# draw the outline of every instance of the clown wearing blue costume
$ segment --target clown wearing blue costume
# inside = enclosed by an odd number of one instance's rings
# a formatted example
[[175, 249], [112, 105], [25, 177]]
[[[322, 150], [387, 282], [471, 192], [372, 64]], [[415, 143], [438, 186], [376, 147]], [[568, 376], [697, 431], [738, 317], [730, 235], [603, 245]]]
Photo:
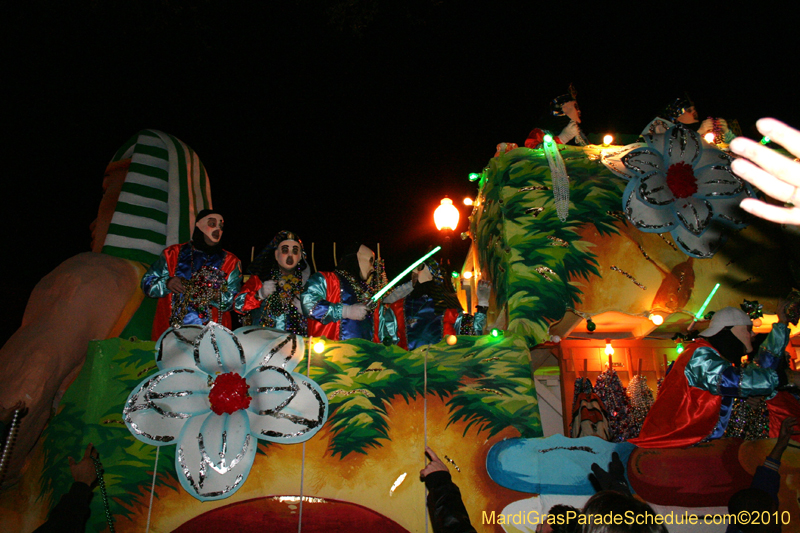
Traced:
[[205, 209], [198, 213], [191, 241], [167, 247], [150, 267], [141, 280], [141, 288], [147, 296], [159, 299], [152, 331], [153, 339], [157, 339], [169, 327], [179, 327], [183, 325], [204, 325], [212, 320], [230, 328], [231, 322], [228, 312], [239, 290], [242, 278], [240, 260], [233, 254], [221, 248], [220, 241], [223, 233], [224, 219], [220, 213], [212, 209]]
[[739, 368], [741, 357], [752, 350], [752, 319], [740, 309], [726, 307], [714, 314], [709, 326], [676, 360], [663, 382], [656, 401], [649, 412], [638, 437], [628, 441], [642, 448], [674, 448], [690, 446], [702, 441], [723, 437], [730, 420], [733, 401], [736, 397], [768, 396], [767, 407], [770, 412], [770, 436], [777, 432], [783, 418], [800, 412], [797, 403], [789, 393], [777, 389], [787, 384], [800, 385], [800, 374], [789, 369], [782, 369], [779, 364], [789, 340], [788, 318], [782, 305], [778, 309], [779, 321], [774, 324], [771, 332], [760, 348], [757, 359], [758, 364]]
[[280, 231], [248, 267], [248, 272], [251, 276], [236, 297], [234, 308], [238, 313], [247, 315], [246, 324], [279, 329], [303, 336], [307, 335], [307, 321], [302, 313], [300, 299], [303, 287], [309, 277], [310, 272], [302, 242], [297, 235], [289, 231]]
[[333, 272], [319, 272], [311, 275], [301, 296], [302, 311], [308, 318], [308, 335], [313, 336], [323, 336], [332, 340], [366, 339], [381, 342], [379, 331], [388, 334], [390, 341], [395, 342], [396, 325], [385, 322], [386, 318], [381, 305], [374, 309], [370, 299], [379, 289], [380, 278], [375, 275], [375, 254], [371, 249], [361, 243], [354, 243], [345, 247], [337, 269]]
[[481, 335], [485, 327], [490, 285], [486, 280], [478, 283], [478, 307], [474, 316], [464, 313], [456, 296], [448, 287], [438, 263], [433, 259], [429, 259], [412, 272], [412, 280], [400, 286], [384, 300], [396, 315], [398, 344], [402, 347], [411, 350], [421, 346], [438, 343], [447, 335]]

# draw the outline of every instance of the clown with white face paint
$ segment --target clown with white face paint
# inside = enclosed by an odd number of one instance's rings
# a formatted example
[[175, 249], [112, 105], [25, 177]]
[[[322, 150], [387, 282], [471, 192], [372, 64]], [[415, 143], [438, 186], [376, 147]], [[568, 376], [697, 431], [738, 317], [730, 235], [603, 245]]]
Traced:
[[[373, 311], [370, 299], [379, 288], [375, 273], [375, 254], [368, 246], [358, 243], [343, 246], [343, 255], [338, 263], [338, 268], [333, 272], [318, 272], [310, 277], [301, 298], [303, 312], [309, 319], [309, 336], [323, 336], [335, 340], [345, 340], [357, 338], [380, 342], [376, 332], [395, 332], [395, 326], [384, 323], [391, 318], [384, 314], [382, 305]], [[397, 340], [390, 334], [393, 341]]]
[[565, 144], [572, 143], [585, 146], [589, 142], [580, 128], [581, 118], [581, 112], [576, 98], [577, 93], [574, 87], [571, 83], [568, 92], [551, 100], [549, 112], [543, 117], [538, 120], [538, 126], [529, 133], [524, 145], [529, 148], [541, 148], [545, 135], [549, 134], [553, 137], [553, 141], [558, 144]]
[[302, 314], [300, 300], [303, 286], [308, 279], [310, 272], [301, 240], [295, 233], [288, 231], [281, 231], [273, 239], [257, 256], [247, 270], [251, 276], [237, 296], [234, 307], [238, 313], [246, 315], [245, 322], [249, 325], [267, 327], [291, 332], [303, 336], [307, 335], [307, 320]]
[[241, 263], [235, 255], [221, 248], [220, 242], [224, 231], [224, 218], [219, 212], [212, 209], [206, 209], [197, 214], [191, 241], [167, 247], [142, 278], [141, 287], [147, 296], [159, 299], [152, 334], [155, 340], [171, 325], [175, 327], [187, 324], [204, 325], [213, 320], [230, 328], [232, 322], [227, 312], [232, 306], [234, 298], [241, 286]]
[[729, 128], [727, 121], [723, 118], [715, 118], [709, 117], [701, 121], [694, 103], [686, 92], [684, 95], [676, 98], [666, 106], [662, 113], [649, 124], [642, 133], [651, 135], [663, 133], [674, 125], [680, 124], [688, 129], [697, 132], [701, 137], [710, 132], [718, 135], [714, 141], [718, 143], [728, 143], [736, 136]]

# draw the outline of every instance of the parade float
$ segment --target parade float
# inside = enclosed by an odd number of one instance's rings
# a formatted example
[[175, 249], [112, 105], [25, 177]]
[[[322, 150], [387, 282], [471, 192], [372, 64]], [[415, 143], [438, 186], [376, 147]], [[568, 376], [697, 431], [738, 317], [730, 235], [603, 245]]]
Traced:
[[[733, 215], [740, 196], [755, 193], [722, 168], [729, 189], [691, 191], [691, 176], [725, 163], [725, 153], [699, 143], [682, 161], [678, 198], [707, 195], [693, 220], [672, 201], [650, 211], [645, 199], [667, 176], [625, 175], [625, 157], [637, 149], [654, 152], [652, 145], [519, 148], [499, 153], [476, 178], [478, 193], [467, 233], [473, 244], [455, 285], [468, 312], [477, 300], [475, 279], [491, 280], [493, 291], [486, 336], [458, 336], [410, 351], [360, 340], [338, 342], [254, 327], [231, 330], [219, 327], [171, 329], [157, 341], [149, 340], [156, 305], [144, 297], [137, 281], [165, 246], [187, 240], [196, 213], [211, 205], [210, 184], [197, 155], [176, 138], [148, 129], [124, 145], [109, 164], [92, 252], [67, 260], [36, 287], [22, 327], [0, 352], [4, 405], [23, 395], [32, 410], [22, 421], [0, 501], [0, 521], [8, 530], [33, 531], [72, 482], [66, 459], [93, 442], [102, 459], [103, 481], [93, 500], [88, 531], [173, 531], [262, 530], [349, 531], [356, 528], [426, 531], [425, 487], [418, 479], [426, 443], [447, 462], [477, 531], [534, 531], [537, 524], [512, 518], [546, 511], [552, 503], [582, 504], [594, 490], [586, 477], [591, 463], [607, 464], [615, 450], [624, 459], [633, 491], [663, 512], [691, 508], [700, 513], [719, 512], [733, 488], [742, 488], [770, 449], [770, 440], [725, 439], [689, 450], [638, 450], [619, 433], [577, 446], [568, 438], [575, 379], [604, 380], [619, 392], [625, 386], [655, 395], [657, 382], [681, 348], [672, 338], [704, 325], [706, 311], [757, 300], [764, 310], [759, 329], [768, 330], [778, 298], [789, 291], [787, 234], [770, 225], [749, 224]], [[796, 480], [800, 457], [790, 449], [782, 467], [781, 510], [798, 513]], [[56, 322], [46, 312], [54, 299], [65, 302], [54, 310], [91, 323], [39, 337]], [[96, 311], [78, 297], [90, 280], [105, 280], [103, 305]], [[710, 466], [705, 472], [687, 472], [686, 453]], [[227, 401], [211, 398], [224, 380]], [[796, 350], [798, 329], [788, 350]]]
[[[138, 280], [164, 247], [188, 239], [195, 214], [211, 204], [210, 184], [198, 156], [177, 138], [147, 129], [128, 141], [111, 160], [104, 181], [105, 194], [94, 229], [93, 251], [68, 260], [36, 286], [23, 325], [2, 350], [4, 404], [22, 395], [31, 410], [17, 429], [18, 438], [4, 464], [7, 474], [0, 505], [0, 520], [7, 530], [33, 531], [73, 482], [66, 459], [91, 443], [98, 449], [103, 472], [87, 531], [217, 531], [220, 527], [318, 531], [348, 531], [357, 527], [423, 531], [427, 517], [424, 486], [418, 479], [425, 443], [441, 451], [463, 488], [468, 507], [498, 510], [514, 499], [513, 492], [491, 482], [484, 466], [489, 447], [507, 437], [537, 437], [542, 435], [529, 368], [527, 347], [521, 337], [464, 337], [411, 351], [364, 341], [335, 341], [311, 339], [254, 326], [233, 331], [221, 327], [169, 329], [158, 341], [149, 340], [156, 309], [153, 300], [143, 297]], [[55, 329], [42, 339], [42, 328], [56, 323], [48, 311], [91, 320], [92, 326]], [[96, 312], [89, 308], [97, 293], [89, 291], [91, 281], [104, 281], [105, 300]]]
[[[798, 282], [791, 270], [800, 238], [794, 231], [743, 217], [738, 201], [756, 192], [729, 171], [730, 156], [719, 147], [675, 127], [663, 135], [644, 135], [644, 141], [622, 147], [608, 144], [580, 146], [545, 145], [541, 149], [515, 148], [498, 154], [481, 173], [470, 176], [478, 186], [468, 234], [474, 242], [460, 277], [492, 279], [495, 299], [488, 312], [496, 327], [527, 339], [545, 435], [546, 439], [507, 441], [491, 450], [488, 467], [493, 479], [504, 486], [543, 496], [510, 505], [508, 513], [546, 510], [551, 503], [570, 502], [579, 506], [595, 491], [584, 478], [588, 467], [609, 444], [601, 439], [588, 455], [559, 435], [570, 435], [574, 402], [585, 383], [594, 384], [608, 408], [609, 439], [626, 462], [628, 479], [637, 494], [660, 510], [689, 508], [698, 513], [724, 512], [730, 494], [748, 485], [750, 477], [770, 449], [769, 440], [740, 440], [754, 437], [740, 426], [739, 439], [722, 439], [686, 450], [640, 450], [624, 441], [636, 435], [652, 398], [671, 363], [679, 356], [692, 332], [705, 329], [714, 309], [743, 306], [754, 318], [754, 332], [767, 333], [777, 318], [773, 310]], [[781, 505], [792, 513], [797, 513], [797, 488], [793, 482], [800, 457], [792, 449], [784, 457]], [[790, 326], [789, 358], [797, 361], [800, 327]], [[547, 463], [537, 459], [540, 453], [560, 448]]]

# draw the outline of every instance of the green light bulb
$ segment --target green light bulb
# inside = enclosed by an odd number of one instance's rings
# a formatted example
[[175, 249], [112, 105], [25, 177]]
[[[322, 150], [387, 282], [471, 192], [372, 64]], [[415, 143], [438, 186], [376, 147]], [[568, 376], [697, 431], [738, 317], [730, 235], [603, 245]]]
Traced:
[[491, 335], [496, 338], [497, 337], [499, 337], [500, 333], [498, 329], [492, 329], [491, 331]]
[[677, 347], [676, 348], [677, 353], [680, 354], [684, 351], [684, 347], [683, 343], [678, 343]]
[[771, 142], [771, 140], [769, 137], [765, 136], [761, 139], [760, 143], [763, 145], [765, 145]]
[[451, 275], [453, 278], [457, 278], [459, 277], [459, 273], [457, 271], [453, 271]]
[[543, 136], [543, 141], [548, 144], [553, 142], [553, 138], [552, 135], [548, 134], [547, 134]]
[[480, 174], [476, 173], [470, 173], [469, 176], [469, 181], [475, 181], [479, 179], [480, 178]]

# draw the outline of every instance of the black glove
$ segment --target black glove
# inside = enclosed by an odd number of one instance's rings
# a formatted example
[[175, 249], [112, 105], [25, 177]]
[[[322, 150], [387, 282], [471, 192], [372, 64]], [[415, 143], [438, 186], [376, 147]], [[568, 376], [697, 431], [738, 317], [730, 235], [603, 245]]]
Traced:
[[589, 474], [589, 478], [596, 491], [609, 490], [615, 491], [630, 496], [632, 495], [625, 476], [625, 468], [617, 452], [612, 453], [612, 459], [608, 467], [608, 471], [603, 470], [598, 464], [594, 463], [591, 466], [593, 474]]

